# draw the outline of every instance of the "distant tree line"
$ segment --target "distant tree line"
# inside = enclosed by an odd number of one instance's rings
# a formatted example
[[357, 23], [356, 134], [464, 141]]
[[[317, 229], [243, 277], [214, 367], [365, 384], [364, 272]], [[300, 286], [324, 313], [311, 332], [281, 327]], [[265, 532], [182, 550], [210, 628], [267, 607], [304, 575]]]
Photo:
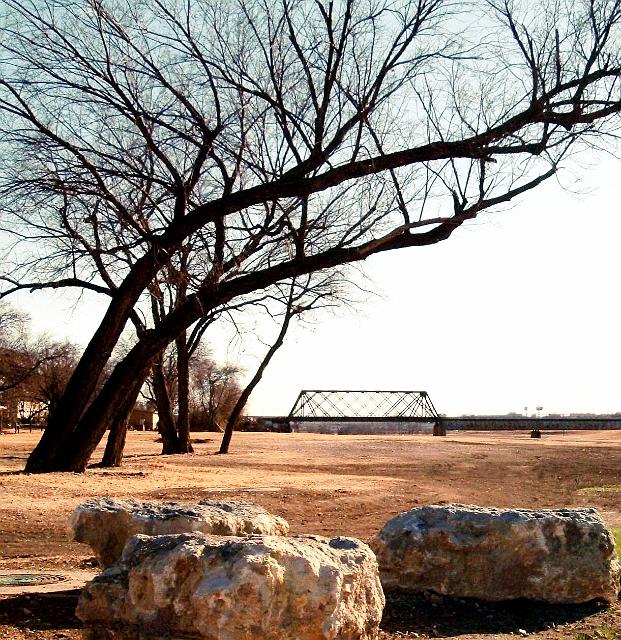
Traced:
[[36, 425], [46, 424], [48, 414], [54, 411], [79, 358], [79, 348], [66, 341], [56, 341], [46, 336], [32, 336], [28, 314], [0, 300], [0, 403], [3, 426]]
[[[46, 336], [33, 336], [29, 314], [4, 301], [0, 301], [0, 402], [3, 427], [46, 426], [49, 414], [53, 412], [79, 360], [80, 348], [68, 341], [59, 341]], [[240, 368], [233, 365], [219, 366], [204, 348], [192, 355], [189, 364], [190, 381], [186, 403], [189, 409], [189, 424], [192, 431], [223, 431], [241, 393], [240, 382]], [[166, 391], [173, 419], [178, 418], [179, 388], [174, 347], [165, 354], [163, 370]], [[158, 411], [158, 401], [155, 382], [156, 374], [154, 366], [141, 389], [137, 402], [138, 406], [148, 410]]]

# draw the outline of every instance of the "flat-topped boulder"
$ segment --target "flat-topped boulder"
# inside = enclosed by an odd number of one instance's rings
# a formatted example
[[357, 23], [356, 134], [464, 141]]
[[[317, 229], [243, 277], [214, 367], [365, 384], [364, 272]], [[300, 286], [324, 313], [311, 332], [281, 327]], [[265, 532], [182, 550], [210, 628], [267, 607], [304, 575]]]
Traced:
[[618, 596], [620, 568], [613, 537], [594, 508], [544, 510], [502, 509], [460, 505], [418, 507], [390, 519], [370, 544], [377, 556], [383, 588], [416, 591], [428, 590], [446, 595], [496, 601], [524, 598], [555, 603], [578, 603], [596, 599], [614, 601]]
[[209, 534], [228, 536], [241, 536], [249, 534], [286, 535], [290, 527], [283, 518], [269, 513], [259, 506], [245, 502], [204, 500], [194, 504], [169, 502], [157, 503], [100, 498], [86, 501], [75, 509], [69, 519], [69, 524], [74, 540], [90, 545], [101, 566], [105, 568], [117, 561], [128, 539], [138, 533], [150, 535], [185, 533], [197, 531]]
[[86, 637], [99, 640], [142, 640], [177, 637], [212, 640], [376, 640], [384, 602], [375, 556], [367, 545], [353, 538], [309, 536], [279, 537], [275, 536], [223, 537], [193, 533], [167, 536], [135, 536], [126, 544], [121, 560], [85, 586], [75, 613], [84, 624]]

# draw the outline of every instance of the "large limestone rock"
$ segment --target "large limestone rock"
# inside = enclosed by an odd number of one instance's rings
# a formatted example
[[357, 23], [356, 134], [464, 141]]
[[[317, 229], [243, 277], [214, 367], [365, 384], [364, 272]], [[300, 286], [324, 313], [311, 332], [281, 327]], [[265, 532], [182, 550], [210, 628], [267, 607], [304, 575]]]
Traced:
[[243, 502], [231, 502], [204, 500], [196, 504], [139, 502], [134, 500], [120, 500], [101, 498], [89, 500], [76, 508], [70, 517], [69, 524], [74, 540], [90, 545], [102, 567], [108, 567], [119, 559], [126, 543], [131, 536], [140, 533], [150, 535], [185, 533], [196, 531], [215, 535], [234, 536], [251, 534], [286, 535], [289, 529], [288, 523], [282, 518], [269, 513], [259, 506]]
[[245, 538], [210, 536], [194, 533], [153, 537], [138, 535], [127, 544], [120, 561], [87, 584], [80, 598], [76, 613], [85, 625], [87, 638], [102, 640], [146, 640], [152, 638], [200, 638], [206, 640], [376, 640], [384, 603], [384, 599], [374, 554], [363, 542], [350, 538], [252, 536]]
[[614, 540], [595, 509], [523, 510], [506, 510], [473, 506], [449, 505], [420, 507], [398, 515], [387, 523], [370, 544], [377, 555], [382, 583], [385, 589], [399, 589], [415, 591], [431, 590], [441, 594], [495, 601], [523, 598], [559, 603], [577, 603], [599, 598], [610, 601], [615, 599], [619, 591], [619, 566]]

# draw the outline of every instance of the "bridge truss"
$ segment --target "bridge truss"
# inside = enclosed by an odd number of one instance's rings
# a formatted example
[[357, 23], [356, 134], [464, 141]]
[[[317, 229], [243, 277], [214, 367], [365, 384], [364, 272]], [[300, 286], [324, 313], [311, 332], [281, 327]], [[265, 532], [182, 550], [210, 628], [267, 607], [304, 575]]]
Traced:
[[395, 391], [369, 390], [365, 391], [323, 390], [302, 390], [298, 396], [295, 403], [288, 416], [288, 420], [299, 421], [393, 421], [397, 420], [408, 421], [431, 422], [436, 421], [439, 416], [426, 391]]

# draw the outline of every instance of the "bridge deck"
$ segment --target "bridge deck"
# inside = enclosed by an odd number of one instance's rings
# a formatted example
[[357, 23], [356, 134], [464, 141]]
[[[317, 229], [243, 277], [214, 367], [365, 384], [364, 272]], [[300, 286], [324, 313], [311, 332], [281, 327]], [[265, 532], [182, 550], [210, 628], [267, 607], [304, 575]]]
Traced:
[[256, 420], [263, 420], [279, 425], [314, 423], [342, 425], [348, 424], [389, 425], [426, 424], [435, 423], [440, 425], [445, 431], [507, 431], [532, 430], [536, 429], [549, 431], [578, 430], [621, 430], [621, 417], [617, 418], [608, 417], [592, 418], [562, 417], [558, 418], [494, 417], [483, 416], [475, 417], [421, 417], [417, 416], [399, 417], [296, 417], [281, 416], [262, 417], [256, 416]]

